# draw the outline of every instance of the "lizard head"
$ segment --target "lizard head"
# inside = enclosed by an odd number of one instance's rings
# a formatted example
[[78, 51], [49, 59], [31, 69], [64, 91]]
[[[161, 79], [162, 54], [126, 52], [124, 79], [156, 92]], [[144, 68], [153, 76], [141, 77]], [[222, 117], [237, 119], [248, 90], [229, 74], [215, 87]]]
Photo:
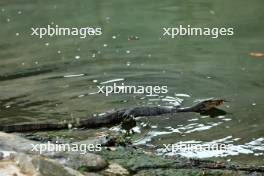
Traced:
[[215, 99], [214, 98], [210, 99], [204, 100], [199, 103], [201, 105], [199, 110], [202, 111], [206, 111], [210, 109], [214, 108], [221, 105], [225, 102], [227, 101], [223, 99]]

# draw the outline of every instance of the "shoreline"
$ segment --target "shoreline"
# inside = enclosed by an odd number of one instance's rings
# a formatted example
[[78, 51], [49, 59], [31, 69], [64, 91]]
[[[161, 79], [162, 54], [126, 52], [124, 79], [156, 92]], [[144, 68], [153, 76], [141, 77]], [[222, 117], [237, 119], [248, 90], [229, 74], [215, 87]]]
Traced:
[[[163, 173], [166, 175], [202, 175], [206, 174], [227, 175], [252, 175], [250, 174], [260, 175], [264, 175], [264, 167], [248, 166], [240, 166], [236, 165], [231, 162], [220, 162], [208, 160], [196, 159], [189, 159], [182, 157], [164, 157], [158, 156], [151, 152], [147, 152], [140, 148], [135, 148], [131, 146], [104, 146], [101, 151], [89, 153], [82, 155], [71, 152], [48, 152], [41, 155], [29, 151], [32, 143], [39, 144], [40, 142], [30, 140], [22, 137], [17, 134], [13, 134], [0, 132], [0, 140], [1, 144], [0, 149], [12, 148], [15, 153], [11, 154], [5, 153], [0, 162], [0, 171], [7, 167], [11, 167], [15, 168], [15, 166], [21, 169], [21, 165], [17, 164], [19, 159], [18, 158], [22, 159], [25, 165], [23, 166], [24, 170], [31, 168], [31, 172], [38, 172], [37, 167], [41, 171], [43, 176], [44, 176], [47, 168], [41, 165], [41, 169], [32, 163], [36, 162], [41, 163], [43, 162], [50, 166], [62, 168], [63, 172], [85, 175], [89, 174], [106, 175], [138, 175], [136, 176], [145, 175], [159, 175]], [[79, 143], [89, 144], [101, 142], [103, 141], [99, 137], [96, 139], [90, 139], [78, 142]]]

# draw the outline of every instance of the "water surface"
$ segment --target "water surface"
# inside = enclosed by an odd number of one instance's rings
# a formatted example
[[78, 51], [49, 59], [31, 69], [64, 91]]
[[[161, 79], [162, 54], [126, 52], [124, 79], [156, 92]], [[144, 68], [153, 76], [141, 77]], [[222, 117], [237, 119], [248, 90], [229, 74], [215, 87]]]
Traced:
[[[231, 158], [239, 162], [263, 164], [263, 129], [264, 125], [263, 114], [264, 97], [263, 92], [264, 83], [263, 74], [264, 58], [255, 58], [248, 54], [254, 51], [263, 51], [264, 23], [263, 1], [259, 0], [249, 2], [240, 0], [228, 1], [211, 1], [207, 0], [191, 1], [171, 0], [150, 2], [146, 0], [125, 2], [120, 0], [116, 1], [66, 1], [1, 0], [0, 5], [0, 69], [0, 122], [5, 125], [19, 122], [44, 120], [55, 121], [83, 117], [117, 108], [148, 105], [169, 105], [180, 98], [183, 106], [188, 106], [198, 99], [213, 97], [221, 97], [230, 101], [220, 108], [227, 112], [227, 115], [211, 118], [194, 113], [145, 118], [141, 119], [140, 129], [143, 133], [135, 142], [139, 145], [156, 147], [158, 154], [162, 149], [162, 144], [171, 144], [183, 141], [194, 141], [202, 143], [220, 141], [234, 144], [238, 151], [224, 155], [214, 153], [206, 157], [222, 157], [227, 160]], [[148, 97], [144, 95], [112, 95], [107, 97], [102, 94], [91, 94], [97, 91], [99, 83], [122, 78], [127, 85], [167, 85], [169, 90], [168, 94], [155, 97]], [[235, 36], [213, 39], [205, 37], [183, 37], [172, 40], [162, 38], [162, 27], [176, 26], [180, 24], [207, 27], [223, 26], [235, 28]], [[103, 35], [98, 37], [90, 37], [83, 39], [76, 37], [58, 37], [39, 39], [30, 35], [30, 27], [45, 26], [49, 24], [56, 24], [69, 27], [95, 26], [103, 28]], [[128, 36], [138, 36], [139, 40], [128, 40]], [[187, 156], [204, 157], [198, 153]], [[185, 93], [188, 97], [177, 96]]]

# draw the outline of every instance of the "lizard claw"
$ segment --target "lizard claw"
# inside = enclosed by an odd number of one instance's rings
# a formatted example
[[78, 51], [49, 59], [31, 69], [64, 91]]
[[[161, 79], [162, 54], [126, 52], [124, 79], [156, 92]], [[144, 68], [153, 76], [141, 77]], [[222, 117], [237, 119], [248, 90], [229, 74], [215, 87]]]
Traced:
[[130, 114], [127, 109], [122, 116], [123, 117], [129, 117]]

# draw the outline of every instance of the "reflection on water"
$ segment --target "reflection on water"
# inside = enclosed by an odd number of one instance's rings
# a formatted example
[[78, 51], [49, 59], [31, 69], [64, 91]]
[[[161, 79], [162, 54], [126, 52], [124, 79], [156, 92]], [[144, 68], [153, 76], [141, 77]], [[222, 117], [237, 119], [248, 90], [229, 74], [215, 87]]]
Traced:
[[[162, 135], [176, 133], [182, 134], [180, 135], [183, 136], [186, 134], [191, 133], [196, 133], [200, 131], [203, 131], [208, 130], [214, 127], [216, 127], [224, 123], [223, 121], [226, 121], [226, 118], [222, 118], [221, 121], [213, 123], [214, 122], [208, 122], [207, 124], [199, 123], [190, 123], [184, 126], [185, 125], [177, 125], [177, 128], [172, 128], [174, 127], [168, 126], [163, 128], [163, 131], [159, 131], [153, 130], [149, 131], [142, 139], [135, 141], [135, 145], [138, 145], [147, 144], [147, 142], [151, 142], [152, 138], [155, 137]], [[190, 119], [187, 121], [197, 121], [200, 119], [196, 118], [192, 118], [194, 119]], [[151, 129], [152, 128], [154, 127], [154, 129], [158, 127], [152, 125]], [[199, 118], [205, 118], [203, 116]], [[143, 122], [141, 125], [145, 125]]]
[[[71, 1], [53, 0], [41, 1], [26, 0], [22, 2], [4, 0], [0, 1], [0, 69], [0, 123], [10, 123], [45, 120], [54, 121], [76, 118], [83, 118], [90, 114], [105, 112], [112, 109], [137, 106], [153, 105], [176, 106], [190, 106], [195, 100], [213, 97], [220, 97], [230, 101], [220, 108], [224, 111], [213, 114], [201, 114], [188, 113], [140, 119], [147, 125], [139, 128], [142, 134], [141, 138], [134, 142], [148, 146], [160, 146], [181, 141], [199, 141], [203, 143], [210, 142], [230, 136], [239, 141], [233, 141], [242, 151], [247, 150], [255, 152], [246, 156], [240, 155], [234, 159], [246, 162], [264, 163], [263, 156], [255, 156], [258, 152], [256, 147], [263, 147], [263, 143], [257, 143], [253, 146], [249, 143], [264, 138], [263, 127], [264, 122], [263, 113], [264, 98], [263, 93], [264, 82], [263, 75], [264, 58], [251, 57], [249, 53], [263, 50], [264, 25], [263, 20], [264, 16], [263, 9], [264, 1], [258, 0], [253, 2], [236, 0], [227, 2], [206, 0], [196, 1], [177, 1], [168, 0], [151, 3], [147, 0], [124, 2], [120, 0], [114, 1], [87, 1], [81, 0]], [[234, 27], [235, 35], [231, 37], [213, 39], [202, 37], [181, 37], [174, 40], [162, 39], [162, 28], [180, 25], [178, 24], [205, 27], [213, 27], [217, 26]], [[69, 27], [98, 26], [103, 28], [103, 36], [82, 39], [73, 37], [56, 37], [37, 39], [30, 35], [30, 27], [45, 26], [49, 24], [56, 24]], [[107, 96], [97, 93], [97, 86], [103, 84], [112, 84], [117, 81], [124, 82], [128, 85], [167, 85], [169, 90], [168, 94], [152, 97], [122, 94]], [[208, 154], [208, 156], [220, 156], [217, 154]], [[210, 119], [208, 115], [215, 117]]]

